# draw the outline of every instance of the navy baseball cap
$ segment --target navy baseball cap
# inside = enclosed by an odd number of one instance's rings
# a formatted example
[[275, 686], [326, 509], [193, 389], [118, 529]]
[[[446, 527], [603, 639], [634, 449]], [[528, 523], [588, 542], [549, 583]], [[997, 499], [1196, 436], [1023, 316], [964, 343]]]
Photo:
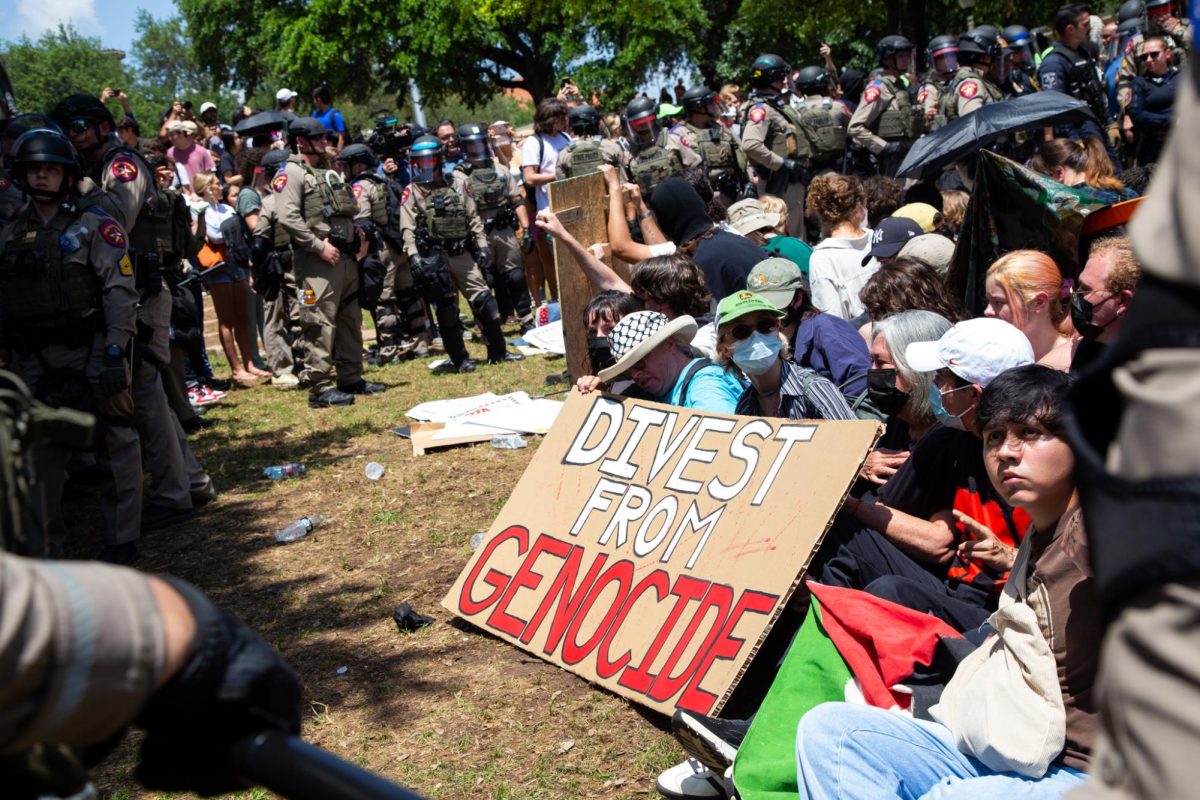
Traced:
[[893, 216], [882, 219], [873, 232], [871, 249], [861, 263], [865, 267], [871, 259], [881, 257], [888, 258], [897, 256], [906, 243], [911, 239], [924, 233], [920, 225], [911, 219], [900, 217]]

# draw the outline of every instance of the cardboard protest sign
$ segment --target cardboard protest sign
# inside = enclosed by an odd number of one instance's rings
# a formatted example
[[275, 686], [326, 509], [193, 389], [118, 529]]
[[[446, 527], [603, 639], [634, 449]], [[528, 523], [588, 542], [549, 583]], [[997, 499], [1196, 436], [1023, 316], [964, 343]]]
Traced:
[[447, 609], [486, 630], [628, 698], [669, 714], [678, 706], [706, 714], [718, 713], [803, 575], [803, 571], [880, 430], [878, 423], [858, 421], [797, 421], [718, 415], [616, 397], [573, 393], [484, 540], [442, 602]]

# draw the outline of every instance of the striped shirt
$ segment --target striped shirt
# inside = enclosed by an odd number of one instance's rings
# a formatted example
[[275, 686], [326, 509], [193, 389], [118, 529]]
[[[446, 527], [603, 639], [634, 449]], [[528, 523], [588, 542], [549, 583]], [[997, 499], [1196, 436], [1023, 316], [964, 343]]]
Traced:
[[[800, 367], [784, 359], [782, 364], [779, 418], [795, 419], [852, 420], [857, 418], [840, 391], [833, 383], [812, 369]], [[758, 392], [751, 384], [739, 399], [735, 414], [761, 417]]]

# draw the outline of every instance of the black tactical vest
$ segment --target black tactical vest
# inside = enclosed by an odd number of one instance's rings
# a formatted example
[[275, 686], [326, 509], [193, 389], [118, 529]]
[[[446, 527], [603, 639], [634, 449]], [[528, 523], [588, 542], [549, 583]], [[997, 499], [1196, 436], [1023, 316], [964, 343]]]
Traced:
[[571, 155], [564, 167], [564, 173], [570, 178], [588, 175], [597, 172], [600, 165], [604, 163], [604, 158], [600, 143], [602, 139], [598, 136], [587, 136], [572, 141], [566, 148]]
[[8, 242], [0, 256], [0, 310], [7, 329], [28, 334], [30, 328], [47, 329], [77, 325], [80, 318], [102, 308], [102, 285], [87, 257], [90, 239], [97, 232], [84, 229], [79, 223], [80, 215], [60, 211], [46, 227], [36, 223], [31, 212], [14, 222]]
[[508, 183], [507, 176], [500, 173], [492, 167], [472, 169], [468, 176], [468, 183], [475, 200], [478, 212], [483, 216], [508, 206], [510, 202], [508, 194]]
[[678, 153], [666, 147], [667, 131], [662, 131], [654, 143], [644, 148], [635, 155], [630, 163], [630, 171], [638, 185], [644, 198], [649, 198], [656, 186], [668, 177], [685, 174], [682, 161]]
[[442, 241], [466, 239], [470, 235], [465, 204], [456, 190], [449, 186], [439, 186], [432, 191], [418, 207], [424, 227], [428, 229], [430, 239]]

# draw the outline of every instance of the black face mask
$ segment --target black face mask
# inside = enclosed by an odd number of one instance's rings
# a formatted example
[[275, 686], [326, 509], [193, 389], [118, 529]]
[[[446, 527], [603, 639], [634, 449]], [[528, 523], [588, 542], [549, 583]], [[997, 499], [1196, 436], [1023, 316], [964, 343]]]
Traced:
[[884, 369], [869, 369], [867, 373], [867, 380], [868, 394], [872, 402], [885, 414], [892, 416], [898, 413], [906, 406], [910, 399], [910, 393], [898, 389], [896, 385], [896, 371], [893, 367]]
[[594, 372], [598, 372], [603, 369], [615, 363], [610, 350], [608, 339], [605, 337], [588, 337], [587, 342], [587, 346], [588, 356]]
[[1075, 328], [1085, 340], [1092, 341], [1099, 337], [1103, 332], [1116, 318], [1115, 316], [1102, 326], [1093, 322], [1094, 305], [1083, 297], [1082, 292], [1071, 295], [1071, 317]]

